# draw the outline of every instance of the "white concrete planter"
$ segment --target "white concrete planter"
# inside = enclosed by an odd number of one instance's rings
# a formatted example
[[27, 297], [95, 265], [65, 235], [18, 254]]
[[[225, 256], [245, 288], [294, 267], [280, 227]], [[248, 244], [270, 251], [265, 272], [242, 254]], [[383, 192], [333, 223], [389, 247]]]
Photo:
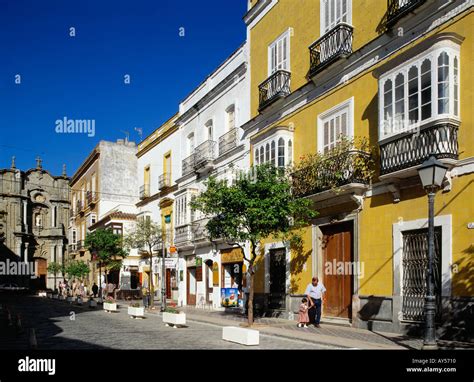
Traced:
[[41, 297], [47, 297], [47, 293], [45, 292], [38, 292], [38, 296]]
[[75, 299], [72, 297], [67, 297], [66, 301], [71, 303], [74, 302]]
[[61, 295], [60, 294], [58, 299], [61, 300], [65, 300], [65, 296]]
[[79, 297], [78, 299], [77, 297], [77, 303], [78, 305], [82, 305], [83, 303], [83, 299]]
[[145, 314], [145, 308], [143, 307], [130, 307], [129, 305], [128, 310], [128, 315], [132, 317], [130, 318], [144, 318]]
[[177, 314], [173, 313], [163, 312], [163, 322], [169, 325], [171, 325], [175, 327], [182, 326], [186, 324], [186, 314], [184, 313], [179, 313]]
[[92, 308], [96, 308], [97, 306], [97, 302], [94, 300], [90, 300], [89, 303], [89, 307]]
[[115, 303], [108, 303], [104, 302], [103, 305], [103, 309], [108, 312], [117, 311], [117, 304]]
[[58, 300], [59, 299], [59, 295], [55, 294], [53, 294], [52, 297], [52, 299], [57, 299]]
[[52, 299], [53, 298], [53, 294], [51, 293], [47, 293], [47, 298]]
[[228, 327], [223, 327], [223, 333], [222, 338], [223, 340], [237, 343], [249, 346], [259, 345], [259, 331], [256, 330], [230, 326]]

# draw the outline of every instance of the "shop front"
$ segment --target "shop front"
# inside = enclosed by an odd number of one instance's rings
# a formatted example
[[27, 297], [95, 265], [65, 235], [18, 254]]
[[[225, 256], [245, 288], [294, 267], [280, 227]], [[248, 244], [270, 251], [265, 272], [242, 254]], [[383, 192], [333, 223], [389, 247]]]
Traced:
[[231, 249], [227, 249], [221, 250], [221, 305], [224, 307], [235, 307], [242, 306], [242, 302], [244, 297], [242, 289], [245, 288], [245, 268], [243, 260], [243, 256], [240, 248], [233, 248]]

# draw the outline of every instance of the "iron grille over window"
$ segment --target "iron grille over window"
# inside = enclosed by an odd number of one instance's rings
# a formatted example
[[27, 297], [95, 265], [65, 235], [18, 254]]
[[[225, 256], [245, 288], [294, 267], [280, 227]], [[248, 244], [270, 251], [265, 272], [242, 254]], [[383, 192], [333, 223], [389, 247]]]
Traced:
[[[402, 277], [402, 310], [403, 320], [412, 321], [424, 321], [424, 314], [425, 299], [427, 292], [428, 241], [428, 229], [421, 229], [403, 232]], [[434, 276], [434, 292], [436, 297], [437, 311], [437, 320], [440, 316], [441, 296], [441, 243], [442, 237], [440, 227], [435, 227], [434, 254], [433, 268]]]

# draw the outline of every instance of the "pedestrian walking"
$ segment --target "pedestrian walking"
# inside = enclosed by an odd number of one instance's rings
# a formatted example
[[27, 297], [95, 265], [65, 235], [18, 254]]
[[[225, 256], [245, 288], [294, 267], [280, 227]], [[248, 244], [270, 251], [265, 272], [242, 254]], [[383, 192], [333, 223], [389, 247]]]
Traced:
[[320, 323], [322, 303], [326, 289], [323, 284], [319, 281], [318, 277], [313, 277], [311, 283], [307, 287], [305, 293], [310, 303], [310, 307], [308, 311], [309, 319], [309, 323], [314, 325], [316, 327], [320, 328]]
[[96, 283], [94, 282], [93, 286], [92, 287], [92, 292], [94, 297], [97, 297], [98, 291], [98, 287]]
[[142, 294], [143, 304], [146, 309], [149, 305], [149, 291], [147, 287], [145, 286], [143, 286], [142, 289]]

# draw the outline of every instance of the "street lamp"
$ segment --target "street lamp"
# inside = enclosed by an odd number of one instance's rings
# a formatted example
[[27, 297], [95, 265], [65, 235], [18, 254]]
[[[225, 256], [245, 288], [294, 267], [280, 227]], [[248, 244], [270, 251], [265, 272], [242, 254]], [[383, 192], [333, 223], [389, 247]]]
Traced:
[[425, 329], [423, 345], [423, 350], [433, 350], [437, 349], [435, 323], [436, 303], [435, 303], [433, 262], [434, 256], [434, 202], [436, 191], [441, 187], [448, 168], [439, 161], [433, 155], [418, 168], [418, 173], [423, 187], [426, 191], [428, 195], [429, 210], [428, 227], [428, 261], [427, 284], [427, 293], [425, 299]]

